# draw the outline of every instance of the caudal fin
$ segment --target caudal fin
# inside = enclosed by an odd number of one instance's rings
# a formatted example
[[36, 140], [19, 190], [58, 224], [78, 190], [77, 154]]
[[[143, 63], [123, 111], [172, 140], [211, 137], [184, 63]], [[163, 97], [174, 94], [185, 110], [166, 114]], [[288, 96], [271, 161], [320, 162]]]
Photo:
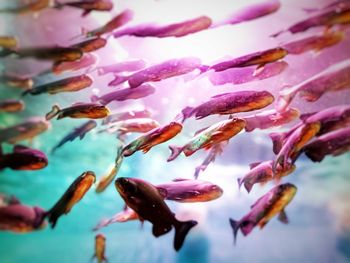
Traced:
[[192, 220], [184, 222], [178, 222], [180, 223], [175, 226], [174, 249], [177, 251], [181, 248], [188, 233], [190, 229], [196, 225], [199, 222]]
[[170, 145], [169, 148], [171, 150], [171, 154], [167, 160], [167, 162], [173, 161], [175, 159], [179, 156], [182, 151], [183, 148], [182, 147]]
[[47, 113], [45, 117], [46, 117], [46, 120], [50, 120], [56, 116], [57, 116], [60, 111], [60, 107], [56, 104], [54, 106], [53, 104], [52, 110], [48, 113]]
[[298, 91], [298, 86], [292, 87], [289, 85], [284, 85], [281, 90], [280, 89], [279, 95], [276, 101], [275, 107], [278, 112], [285, 112]]
[[273, 145], [273, 152], [276, 154], [278, 154], [280, 151], [282, 147], [283, 143], [284, 136], [282, 134], [278, 133], [270, 133], [269, 136], [271, 138]]
[[194, 108], [190, 107], [188, 107], [184, 108], [181, 112], [182, 116], [182, 122], [181, 120], [182, 124], [184, 121], [192, 116], [194, 112], [193, 113]]
[[231, 218], [229, 218], [229, 221], [231, 226], [233, 230], [234, 240], [234, 245], [236, 244], [237, 234], [240, 227], [240, 226], [239, 222], [234, 220]]
[[32, 89], [27, 89], [23, 91], [21, 95], [21, 96], [25, 96], [30, 93], [31, 93]]
[[128, 76], [120, 76], [116, 75], [114, 79], [110, 82], [109, 81], [108, 86], [116, 86], [123, 83], [124, 82], [128, 80]]

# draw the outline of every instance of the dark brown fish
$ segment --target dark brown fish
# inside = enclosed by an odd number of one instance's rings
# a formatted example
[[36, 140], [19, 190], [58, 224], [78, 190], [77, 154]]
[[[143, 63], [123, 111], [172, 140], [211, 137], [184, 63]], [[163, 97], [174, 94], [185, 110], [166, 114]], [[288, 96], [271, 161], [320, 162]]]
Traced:
[[135, 211], [139, 216], [141, 220], [147, 220], [153, 225], [152, 232], [155, 237], [158, 237], [167, 233], [175, 226], [174, 248], [177, 252], [182, 246], [185, 238], [190, 229], [198, 223], [194, 220], [183, 222], [177, 220], [172, 212], [164, 201], [157, 188], [151, 184], [143, 180], [134, 178], [126, 178], [120, 177], [115, 182], [116, 188], [128, 207]]
[[75, 118], [82, 118], [97, 119], [104, 118], [109, 115], [109, 110], [106, 106], [96, 103], [77, 103], [67, 108], [61, 109], [60, 108], [57, 104], [53, 106], [51, 111], [50, 112], [46, 114], [46, 120], [49, 120], [57, 116], [57, 119], [61, 119], [66, 117]]
[[50, 7], [51, 1], [52, 0], [34, 0], [27, 4], [19, 7], [12, 8], [8, 8], [0, 9], [0, 13], [22, 14], [35, 13], [47, 8]]
[[95, 51], [102, 48], [107, 44], [107, 40], [103, 38], [99, 37], [94, 37], [92, 38], [79, 43], [70, 46], [71, 48], [80, 49], [82, 52], [87, 53]]
[[5, 74], [0, 76], [0, 82], [3, 83], [8, 86], [13, 87], [24, 89], [28, 89], [32, 88], [34, 82], [33, 81], [31, 78], [16, 76], [8, 74]]
[[68, 214], [71, 210], [75, 204], [79, 202], [90, 188], [95, 181], [95, 175], [92, 171], [87, 171], [75, 179], [75, 180], [69, 187], [63, 195], [58, 201], [47, 213], [48, 220], [51, 225], [51, 228], [54, 228], [56, 224], [59, 217], [64, 214]]
[[17, 39], [15, 37], [11, 36], [0, 36], [0, 47], [9, 49], [14, 48], [16, 48], [18, 43], [17, 44]]
[[105, 258], [105, 253], [106, 239], [104, 235], [102, 234], [97, 234], [95, 237], [95, 252], [93, 256], [93, 258], [96, 258], [98, 263], [103, 263], [103, 262], [107, 263], [108, 261], [106, 257]]
[[83, 17], [89, 14], [90, 12], [95, 11], [111, 11], [113, 8], [113, 3], [109, 0], [90, 0], [74, 1], [61, 3], [60, 1], [56, 0], [55, 1], [55, 8], [61, 8], [67, 6], [77, 8], [84, 10], [82, 14]]
[[24, 102], [20, 100], [11, 99], [8, 99], [0, 101], [0, 114], [1, 112], [5, 112], [9, 113], [22, 111], [25, 107], [25, 106]]

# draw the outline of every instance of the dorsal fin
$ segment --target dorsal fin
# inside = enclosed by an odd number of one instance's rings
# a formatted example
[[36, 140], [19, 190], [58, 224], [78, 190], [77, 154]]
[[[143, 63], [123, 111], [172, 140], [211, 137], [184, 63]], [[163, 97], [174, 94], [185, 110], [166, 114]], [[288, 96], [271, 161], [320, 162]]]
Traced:
[[162, 197], [163, 198], [165, 199], [167, 197], [168, 193], [166, 189], [161, 187], [157, 187], [157, 189], [159, 193]]
[[174, 182], [187, 181], [190, 179], [182, 178], [176, 178], [172, 180]]
[[211, 97], [212, 98], [219, 98], [224, 96], [228, 96], [227, 95], [232, 93], [220, 93], [222, 94], [217, 94]]
[[252, 169], [256, 167], [257, 166], [263, 162], [253, 162], [255, 163], [250, 163], [249, 165], [250, 169]]
[[24, 150], [28, 149], [30, 148], [22, 145], [15, 145], [13, 149], [15, 153], [16, 152], [20, 152]]

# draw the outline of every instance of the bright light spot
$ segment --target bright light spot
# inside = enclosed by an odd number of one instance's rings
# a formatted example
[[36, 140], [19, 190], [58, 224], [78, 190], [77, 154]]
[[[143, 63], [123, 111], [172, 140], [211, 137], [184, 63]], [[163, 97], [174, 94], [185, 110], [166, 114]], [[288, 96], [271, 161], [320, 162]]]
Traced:
[[169, 103], [169, 99], [165, 97], [164, 96], [161, 100], [161, 102], [163, 105], [167, 105]]

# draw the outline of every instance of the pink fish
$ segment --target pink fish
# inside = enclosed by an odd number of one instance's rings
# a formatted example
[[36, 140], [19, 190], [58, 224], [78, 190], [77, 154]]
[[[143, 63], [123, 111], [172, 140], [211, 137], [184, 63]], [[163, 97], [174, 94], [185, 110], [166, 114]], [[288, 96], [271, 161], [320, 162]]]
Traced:
[[113, 8], [113, 2], [110, 0], [84, 0], [78, 1], [64, 2], [62, 3], [58, 0], [54, 0], [55, 4], [54, 8], [62, 8], [66, 6], [68, 7], [72, 7], [84, 10], [82, 14], [83, 17], [89, 14], [93, 11], [111, 11]]
[[132, 59], [134, 60], [129, 60], [110, 65], [105, 66], [101, 66], [97, 67], [98, 75], [104, 75], [110, 73], [130, 72], [132, 72], [137, 71], [142, 69], [146, 66], [146, 62], [144, 60], [140, 59]]
[[52, 69], [53, 73], [58, 74], [60, 74], [67, 71], [77, 71], [82, 69], [86, 69], [88, 72], [90, 68], [98, 63], [98, 58], [95, 54], [85, 53], [80, 59], [76, 61], [66, 62], [61, 62], [55, 63]]
[[135, 119], [142, 118], [150, 118], [152, 114], [148, 109], [145, 109], [141, 110], [133, 110], [122, 112], [113, 113], [108, 116], [104, 119], [103, 118], [102, 125], [104, 125], [111, 124], [117, 122], [132, 119], [137, 118]]
[[21, 100], [9, 99], [5, 99], [7, 100], [0, 100], [0, 113], [3, 112], [11, 113], [16, 112], [22, 111], [25, 107], [25, 105], [23, 101]]

